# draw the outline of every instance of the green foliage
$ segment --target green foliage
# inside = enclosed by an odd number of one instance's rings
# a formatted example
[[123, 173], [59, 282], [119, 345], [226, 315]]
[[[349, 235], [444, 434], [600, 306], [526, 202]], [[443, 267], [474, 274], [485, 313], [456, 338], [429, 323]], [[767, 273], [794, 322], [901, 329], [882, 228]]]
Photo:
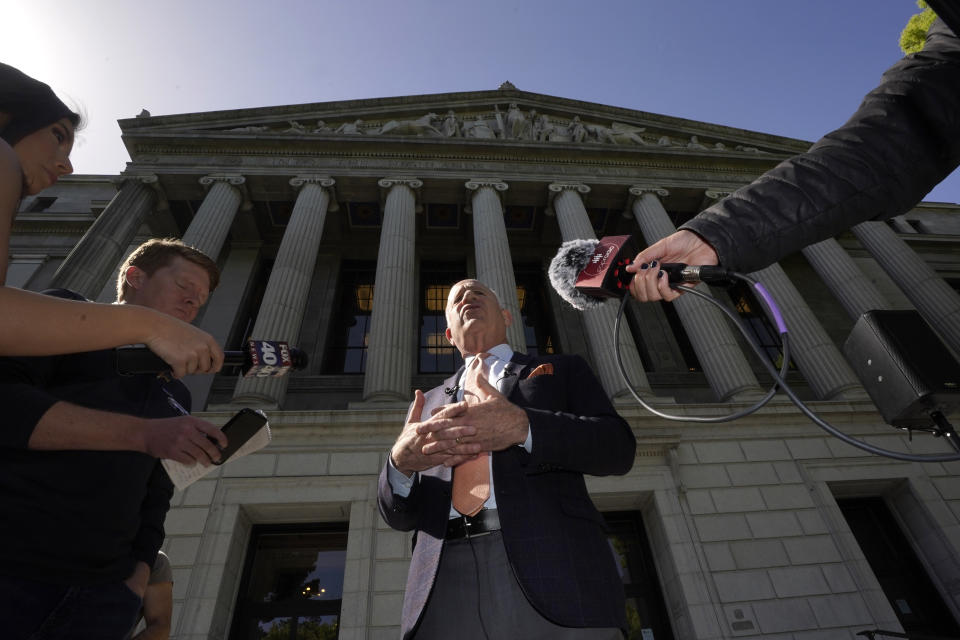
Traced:
[[908, 22], [901, 34], [899, 42], [900, 47], [905, 54], [909, 54], [918, 52], [922, 50], [925, 43], [927, 33], [936, 16], [933, 11], [924, 0], [917, 0], [917, 5], [923, 11], [910, 17]]
[[[297, 623], [296, 640], [336, 640], [339, 628], [338, 623], [331, 624], [318, 622], [313, 620], [304, 620]], [[288, 619], [281, 623], [273, 625], [267, 633], [261, 636], [261, 640], [290, 640], [292, 621]]]
[[642, 640], [642, 631], [643, 625], [637, 608], [629, 601], [626, 606], [626, 611], [628, 627], [628, 635], [627, 640]]

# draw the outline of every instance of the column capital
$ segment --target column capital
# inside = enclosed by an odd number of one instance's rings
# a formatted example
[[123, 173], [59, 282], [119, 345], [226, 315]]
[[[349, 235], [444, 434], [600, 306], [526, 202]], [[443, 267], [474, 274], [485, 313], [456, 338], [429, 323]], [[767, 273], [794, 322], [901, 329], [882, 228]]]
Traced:
[[316, 175], [299, 175], [290, 179], [288, 183], [296, 189], [301, 189], [308, 184], [314, 184], [327, 191], [329, 196], [329, 202], [327, 208], [328, 212], [335, 212], [340, 211], [335, 188], [336, 181], [332, 178], [328, 176]]
[[111, 180], [120, 189], [126, 182], [138, 182], [149, 187], [157, 196], [156, 209], [161, 210], [165, 210], [169, 209], [169, 203], [164, 190], [156, 174], [148, 173], [143, 174], [122, 174]]
[[553, 203], [556, 197], [565, 191], [573, 191], [581, 194], [581, 202], [583, 201], [583, 197], [590, 193], [591, 189], [588, 185], [582, 183], [570, 182], [556, 182], [548, 184], [548, 204], [545, 213], [548, 216], [554, 216], [555, 214], [553, 207]]
[[209, 186], [217, 182], [225, 182], [233, 186], [239, 187], [245, 184], [246, 180], [244, 176], [237, 174], [210, 174], [199, 178], [198, 182], [204, 186]]
[[157, 174], [146, 174], [133, 177], [140, 182], [150, 187], [157, 194], [157, 203], [156, 208], [159, 210], [169, 210], [169, 203], [165, 191], [160, 183]]
[[707, 188], [704, 192], [705, 196], [712, 199], [719, 199], [730, 195], [734, 192], [726, 188]]
[[[480, 189], [484, 187], [490, 187], [494, 190], [500, 201], [501, 206], [505, 206], [504, 192], [510, 187], [507, 183], [498, 178], [475, 178], [465, 182], [465, 188], [469, 191], [474, 191], [479, 193]], [[472, 202], [468, 201], [464, 209], [465, 213], [472, 214]]]
[[504, 192], [509, 188], [507, 183], [498, 178], [475, 178], [465, 182], [465, 188], [472, 191], [476, 191], [483, 187], [490, 187], [499, 192]]
[[728, 188], [706, 188], [704, 191], [705, 200], [716, 201], [731, 195], [734, 192]]
[[207, 189], [215, 183], [221, 182], [237, 188], [241, 194], [242, 200], [240, 207], [240, 211], [251, 211], [253, 204], [246, 186], [246, 178], [238, 174], [210, 174], [200, 178], [198, 182]]
[[331, 188], [337, 183], [334, 179], [328, 176], [312, 175], [299, 175], [290, 179], [288, 182], [292, 187], [299, 188], [307, 184], [315, 184], [323, 188]]
[[666, 197], [670, 195], [669, 191], [663, 187], [650, 185], [634, 185], [629, 188], [629, 194], [636, 197], [640, 197], [643, 195], [648, 193], [653, 194], [661, 198]]
[[718, 201], [732, 194], [732, 191], [728, 188], [719, 188], [707, 187], [704, 191], [704, 195], [700, 207], [701, 210], [706, 208], [712, 205]]
[[651, 194], [659, 198], [663, 198], [669, 196], [670, 192], [666, 189], [662, 187], [653, 185], [634, 185], [628, 188], [629, 195], [627, 205], [625, 209], [622, 213], [622, 218], [629, 219], [633, 217], [632, 209], [636, 200], [647, 194]]
[[156, 184], [158, 181], [158, 175], [151, 173], [122, 173], [118, 175], [110, 177], [109, 180], [118, 187], [129, 181], [135, 181], [143, 184], [150, 185]]
[[138, 180], [144, 184], [150, 185], [154, 185], [158, 183], [158, 176], [155, 174], [142, 174], [138, 175], [128, 176], [129, 179], [133, 179]]
[[572, 190], [584, 195], [590, 193], [591, 189], [588, 185], [582, 183], [566, 182], [556, 182], [548, 184], [548, 189], [551, 195], [551, 198], [565, 190]]
[[406, 186], [413, 192], [415, 204], [415, 213], [422, 213], [423, 207], [420, 201], [420, 189], [423, 184], [422, 180], [412, 177], [392, 176], [394, 177], [386, 177], [377, 181], [380, 188], [380, 201], [381, 209], [384, 208], [390, 191], [393, 187], [400, 186]]
[[388, 189], [395, 186], [403, 185], [415, 190], [419, 189], [424, 185], [421, 179], [410, 177], [386, 177], [378, 180], [378, 186], [384, 189]]

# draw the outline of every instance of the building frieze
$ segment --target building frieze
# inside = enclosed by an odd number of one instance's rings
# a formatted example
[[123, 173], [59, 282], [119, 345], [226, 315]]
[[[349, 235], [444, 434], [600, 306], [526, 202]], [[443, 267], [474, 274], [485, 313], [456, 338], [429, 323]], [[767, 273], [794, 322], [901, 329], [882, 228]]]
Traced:
[[674, 158], [659, 156], [625, 158], [575, 157], [532, 158], [520, 155], [511, 156], [502, 154], [480, 158], [464, 154], [418, 154], [387, 151], [381, 152], [306, 152], [294, 153], [278, 152], [269, 155], [251, 150], [225, 155], [223, 149], [183, 148], [177, 149], [151, 149], [152, 153], [137, 155], [137, 165], [160, 173], [173, 167], [205, 167], [214, 170], [218, 167], [241, 169], [248, 173], [250, 169], [311, 169], [340, 174], [345, 170], [379, 168], [385, 171], [407, 170], [464, 171], [491, 173], [525, 173], [524, 166], [536, 166], [541, 173], [547, 167], [554, 173], [567, 173], [566, 167], [575, 167], [581, 175], [586, 170], [603, 175], [625, 175], [638, 170], [654, 170], [691, 172], [704, 174], [757, 175], [775, 162], [773, 158], [759, 165], [744, 166], [709, 162], [691, 162], [690, 158]]
[[[513, 182], [540, 182], [546, 185], [559, 182], [582, 183], [593, 186], [618, 184], [628, 187], [643, 179], [685, 188], [703, 188], [707, 186], [725, 186], [731, 191], [749, 182], [759, 173], [755, 170], [711, 167], [685, 167], [681, 170], [668, 164], [650, 163], [642, 165], [624, 163], [618, 166], [591, 166], [580, 163], [556, 164], [484, 162], [460, 160], [407, 160], [374, 158], [298, 159], [304, 164], [292, 163], [282, 158], [269, 159], [259, 158], [242, 172], [248, 177], [273, 177], [287, 182], [291, 177], [302, 173], [315, 172], [334, 177], [345, 176], [378, 180], [386, 177], [412, 173], [422, 180], [466, 181], [478, 176], [495, 175], [508, 185]], [[151, 165], [150, 169], [160, 174], [162, 181], [180, 181], [195, 182], [193, 176], [203, 172], [215, 171], [217, 165], [208, 159], [199, 159], [170, 166]]]
[[12, 234], [35, 235], [69, 235], [74, 236], [84, 234], [94, 221], [93, 217], [88, 221], [73, 223], [53, 223], [27, 220], [19, 221], [15, 221], [12, 227]]

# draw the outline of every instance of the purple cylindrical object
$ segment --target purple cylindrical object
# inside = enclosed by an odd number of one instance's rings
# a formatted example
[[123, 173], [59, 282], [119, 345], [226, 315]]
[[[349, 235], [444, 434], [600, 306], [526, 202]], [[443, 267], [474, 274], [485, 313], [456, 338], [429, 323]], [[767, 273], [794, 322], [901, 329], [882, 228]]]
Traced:
[[786, 334], [787, 330], [781, 314], [778, 308], [769, 293], [761, 283], [757, 282], [753, 285], [764, 300], [771, 312], [777, 325], [780, 334]]

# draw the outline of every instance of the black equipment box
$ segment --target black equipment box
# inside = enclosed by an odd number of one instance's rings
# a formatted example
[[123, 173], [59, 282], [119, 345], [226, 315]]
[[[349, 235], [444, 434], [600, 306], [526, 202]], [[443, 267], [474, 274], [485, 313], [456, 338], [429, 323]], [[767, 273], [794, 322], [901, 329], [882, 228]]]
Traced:
[[930, 414], [936, 410], [946, 415], [960, 407], [960, 364], [916, 310], [872, 310], [862, 315], [851, 332], [844, 346], [845, 355], [886, 422], [897, 427], [925, 427], [934, 424]]

